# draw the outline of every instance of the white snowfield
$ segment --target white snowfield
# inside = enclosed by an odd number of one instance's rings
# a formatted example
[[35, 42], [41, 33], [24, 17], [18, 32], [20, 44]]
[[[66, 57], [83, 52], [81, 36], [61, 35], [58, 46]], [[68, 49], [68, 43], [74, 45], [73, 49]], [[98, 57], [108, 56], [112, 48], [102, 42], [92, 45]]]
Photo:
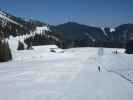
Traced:
[[[133, 79], [130, 75], [132, 70], [133, 63], [132, 58], [133, 60], [133, 55], [129, 55], [123, 54], [123, 50], [118, 50], [119, 54], [112, 54], [112, 50], [113, 51], [117, 49], [104, 49], [103, 55], [98, 55], [98, 48], [75, 48], [63, 50], [65, 52], [58, 52], [54, 53], [50, 52], [50, 48], [61, 51], [55, 46], [41, 46], [43, 47], [37, 46], [39, 47], [34, 47], [34, 50], [24, 51], [13, 51], [13, 61], [8, 62], [0, 64], [0, 100], [133, 100], [133, 84], [128, 80], [122, 77], [121, 74], [130, 79]], [[101, 72], [98, 71], [98, 66], [102, 67], [101, 68]], [[119, 71], [120, 74], [114, 73]], [[129, 77], [125, 74], [129, 74]]]

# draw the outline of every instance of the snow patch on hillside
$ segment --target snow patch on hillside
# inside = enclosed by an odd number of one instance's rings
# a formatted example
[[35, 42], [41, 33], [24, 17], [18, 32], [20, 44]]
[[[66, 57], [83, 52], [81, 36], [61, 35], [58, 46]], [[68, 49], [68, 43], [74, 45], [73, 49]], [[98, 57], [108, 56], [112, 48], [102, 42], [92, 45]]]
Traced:
[[10, 36], [8, 40], [7, 38], [7, 40], [9, 44], [10, 49], [13, 51], [15, 50], [16, 51], [17, 50], [19, 41], [23, 43], [26, 49], [27, 46], [24, 41], [24, 39], [28, 38], [25, 36], [18, 36], [14, 37]]
[[36, 27], [35, 31], [34, 32], [38, 34], [44, 34], [44, 36], [46, 31], [50, 31], [50, 29], [46, 26], [38, 27], [40, 26]]
[[105, 36], [109, 36], [108, 35], [105, 31], [105, 28], [103, 27], [101, 28]]
[[29, 38], [32, 37], [33, 37], [37, 34], [44, 34], [44, 36], [46, 31], [50, 31], [50, 29], [46, 26], [42, 26], [44, 27], [36, 27], [36, 30], [35, 31], [31, 31], [30, 34], [24, 34], [19, 36], [15, 36], [17, 37], [10, 36], [8, 40], [8, 38], [4, 39], [8, 42], [11, 49], [11, 50], [15, 51], [13, 50], [17, 50], [19, 41], [23, 43], [25, 48], [27, 47], [27, 45], [24, 41], [24, 40]]
[[91, 35], [92, 34], [87, 33], [85, 33], [86, 36], [94, 42], [97, 40]]
[[110, 32], [115, 32], [115, 28], [110, 28]]

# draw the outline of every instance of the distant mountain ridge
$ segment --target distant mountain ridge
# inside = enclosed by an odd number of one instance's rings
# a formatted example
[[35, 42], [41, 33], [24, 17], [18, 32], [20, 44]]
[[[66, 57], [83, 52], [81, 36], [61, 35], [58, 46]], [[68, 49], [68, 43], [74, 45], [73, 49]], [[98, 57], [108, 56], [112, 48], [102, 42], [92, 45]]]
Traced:
[[125, 42], [126, 44], [127, 40], [129, 40], [133, 39], [133, 24], [124, 24], [119, 26], [115, 28], [110, 28], [106, 27], [104, 28], [98, 27], [94, 27], [86, 25], [80, 24], [73, 22], [70, 22], [62, 24], [56, 26], [55, 29], [59, 31], [57, 32], [60, 32], [65, 40], [71, 41], [75, 42], [75, 46], [95, 46], [112, 47], [118, 47], [122, 48], [125, 47]]
[[[55, 44], [62, 48], [78, 47], [85, 46], [96, 46], [111, 47], [115, 47], [122, 48], [124, 47], [127, 40], [133, 39], [133, 24], [124, 24], [117, 27], [113, 29], [111, 28], [105, 27], [105, 28], [90, 26], [81, 24], [74, 22], [69, 22], [62, 24], [54, 26], [55, 25], [50, 25], [46, 23], [40, 21], [29, 19], [31, 20], [26, 20], [20, 17], [17, 17], [11, 14], [1, 10], [0, 13], [0, 37], [6, 38], [10, 36], [10, 35], [15, 36], [19, 36], [28, 35], [26, 39], [23, 41], [27, 43], [32, 42], [34, 46], [35, 45], [36, 45]], [[46, 27], [50, 30], [42, 30], [43, 34], [42, 33], [38, 34], [36, 30], [37, 28], [37, 27]], [[38, 28], [39, 29], [44, 29], [42, 28]]]

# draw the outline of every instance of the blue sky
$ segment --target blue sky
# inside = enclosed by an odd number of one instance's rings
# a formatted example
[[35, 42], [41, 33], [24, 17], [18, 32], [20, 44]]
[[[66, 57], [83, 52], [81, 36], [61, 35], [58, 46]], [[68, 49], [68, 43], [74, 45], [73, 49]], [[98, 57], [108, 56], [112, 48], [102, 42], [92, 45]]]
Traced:
[[69, 21], [73, 21], [78, 22], [84, 24], [90, 25], [105, 26], [116, 26], [123, 23], [132, 23], [133, 21], [133, 0], [0, 0], [0, 5], [1, 9], [6, 10], [13, 14], [17, 16], [21, 16], [21, 17], [37, 19], [48, 23], [51, 24], [58, 24], [63, 23]]

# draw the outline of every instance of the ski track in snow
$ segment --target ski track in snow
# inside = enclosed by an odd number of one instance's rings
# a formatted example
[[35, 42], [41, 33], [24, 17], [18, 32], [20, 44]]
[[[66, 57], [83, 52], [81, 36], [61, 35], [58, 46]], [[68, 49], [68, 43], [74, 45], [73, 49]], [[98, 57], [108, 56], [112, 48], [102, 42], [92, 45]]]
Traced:
[[[0, 100], [132, 100], [133, 96], [133, 84], [125, 80], [125, 79], [114, 73], [111, 73], [105, 70], [115, 71], [118, 72], [122, 75], [127, 78], [133, 79], [133, 72], [129, 69], [132, 69], [133, 62], [132, 61], [132, 54], [131, 56], [123, 54], [123, 50], [119, 50], [119, 53], [116, 55], [112, 54], [113, 49], [105, 49], [103, 55], [98, 55], [98, 48], [76, 48], [68, 49], [64, 50], [64, 53], [59, 49], [55, 46], [41, 46], [43, 47], [37, 46], [39, 47], [34, 47], [34, 50], [17, 51], [13, 51], [13, 61], [5, 63], [0, 63]], [[57, 53], [51, 53], [49, 48], [56, 48]], [[101, 72], [98, 72], [97, 66], [101, 65]]]

